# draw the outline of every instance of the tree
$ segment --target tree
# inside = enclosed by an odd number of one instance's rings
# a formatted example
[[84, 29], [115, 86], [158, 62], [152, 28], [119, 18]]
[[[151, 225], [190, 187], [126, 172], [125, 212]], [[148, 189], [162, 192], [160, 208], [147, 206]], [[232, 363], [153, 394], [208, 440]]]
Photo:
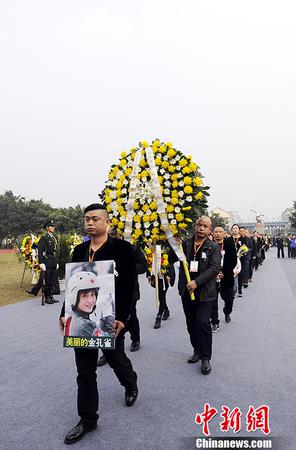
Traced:
[[292, 213], [289, 218], [289, 219], [291, 223], [292, 228], [295, 229], [296, 227], [296, 201], [294, 201], [293, 204], [294, 211]]
[[228, 227], [228, 219], [222, 217], [218, 214], [216, 213], [212, 213], [211, 216], [212, 224], [212, 228], [214, 228], [218, 226], [220, 226], [224, 229], [227, 229]]

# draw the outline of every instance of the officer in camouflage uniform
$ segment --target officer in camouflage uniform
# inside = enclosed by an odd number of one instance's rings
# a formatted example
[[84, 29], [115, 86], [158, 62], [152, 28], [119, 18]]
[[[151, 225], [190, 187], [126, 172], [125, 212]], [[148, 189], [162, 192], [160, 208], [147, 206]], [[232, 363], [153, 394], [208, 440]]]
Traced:
[[57, 259], [57, 240], [53, 234], [54, 232], [54, 221], [51, 219], [45, 223], [44, 228], [46, 229], [47, 233], [40, 238], [38, 245], [38, 259], [40, 267], [44, 274], [44, 289], [45, 303], [49, 304], [58, 303], [59, 301], [53, 298], [53, 289], [57, 275], [57, 270], [58, 266]]

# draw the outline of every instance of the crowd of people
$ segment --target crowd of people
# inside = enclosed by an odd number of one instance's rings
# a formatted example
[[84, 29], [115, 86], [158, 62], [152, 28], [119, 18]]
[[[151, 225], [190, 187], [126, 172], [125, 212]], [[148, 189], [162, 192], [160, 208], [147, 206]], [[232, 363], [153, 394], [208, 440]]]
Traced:
[[[169, 285], [173, 285], [176, 277], [178, 281], [178, 292], [181, 298], [190, 342], [192, 346], [192, 354], [187, 359], [187, 363], [192, 364], [201, 361], [200, 369], [202, 374], [207, 375], [211, 372], [212, 334], [219, 330], [220, 319], [218, 303], [219, 295], [224, 303], [223, 313], [226, 325], [230, 324], [235, 297], [240, 298], [253, 280], [253, 272], [258, 270], [265, 260], [267, 252], [273, 241], [267, 236], [234, 224], [228, 233], [222, 226], [212, 227], [211, 217], [203, 215], [196, 220], [193, 236], [175, 243], [182, 246], [186, 260], [185, 264], [180, 263], [175, 274], [178, 258], [171, 247], [168, 254], [169, 267], [165, 274], [154, 274], [148, 271], [145, 257], [140, 249], [121, 239], [114, 237], [109, 233], [110, 223], [105, 206], [98, 204], [91, 204], [84, 211], [85, 230], [90, 238], [74, 248], [72, 262], [86, 262], [110, 260], [115, 261], [116, 272], [115, 281], [115, 319], [112, 326], [116, 338], [115, 349], [102, 349], [103, 356], [99, 358], [98, 349], [74, 348], [77, 373], [77, 406], [80, 419], [77, 425], [69, 431], [65, 438], [65, 444], [72, 444], [80, 440], [84, 435], [97, 427], [99, 399], [96, 374], [97, 365], [109, 364], [118, 380], [125, 390], [125, 402], [128, 407], [133, 406], [138, 396], [137, 375], [130, 360], [125, 351], [125, 338], [126, 330], [131, 334], [131, 352], [140, 350], [140, 326], [136, 306], [140, 296], [138, 275], [145, 272], [151, 285], [158, 288], [159, 296], [159, 307], [153, 329], [158, 329], [170, 315], [166, 299], [166, 293]], [[46, 300], [52, 300], [52, 268], [57, 266], [55, 251], [56, 245], [53, 236], [53, 222], [47, 222], [47, 235], [44, 240], [41, 258], [42, 270], [49, 273], [44, 277]], [[92, 294], [93, 288], [87, 286], [75, 290], [75, 313], [79, 315], [82, 299], [92, 295], [92, 303], [84, 315], [84, 322], [88, 321], [98, 297], [98, 293]], [[65, 335], [68, 321], [65, 316], [65, 304], [63, 304], [59, 320], [60, 332]], [[295, 235], [290, 238], [291, 258], [295, 257], [294, 245]], [[275, 244], [281, 250], [283, 239], [279, 235]]]

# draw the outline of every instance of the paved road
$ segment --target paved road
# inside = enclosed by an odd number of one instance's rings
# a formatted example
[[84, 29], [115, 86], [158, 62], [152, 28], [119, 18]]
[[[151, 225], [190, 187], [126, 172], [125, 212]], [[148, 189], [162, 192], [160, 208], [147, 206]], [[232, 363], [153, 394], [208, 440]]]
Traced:
[[[273, 249], [268, 253], [266, 262], [254, 276], [254, 282], [235, 303], [232, 322], [226, 325], [222, 319], [220, 329], [214, 336], [212, 372], [209, 376], [201, 375], [199, 363], [191, 366], [185, 362], [191, 351], [180, 302], [175, 289], [169, 291], [168, 300], [172, 317], [158, 330], [153, 329], [155, 310], [154, 290], [147, 286], [145, 279], [141, 278], [142, 298], [139, 304], [139, 314], [142, 325], [142, 346], [139, 352], [129, 354], [138, 373], [140, 394], [137, 403], [131, 408], [125, 407], [123, 390], [109, 367], [105, 366], [98, 370], [100, 390], [100, 417], [98, 431], [89, 434], [80, 442], [74, 445], [74, 449], [114, 450], [171, 449], [193, 449], [195, 438], [202, 435], [201, 428], [194, 423], [195, 414], [203, 410], [204, 405], [207, 401], [221, 413], [221, 406], [226, 405], [231, 409], [238, 406], [245, 417], [250, 404], [256, 408], [264, 404], [270, 406], [270, 420], [271, 436], [279, 437], [280, 450], [294, 450], [295, 402], [296, 383], [295, 378], [296, 357], [295, 353], [296, 331], [295, 322], [296, 260], [278, 260]], [[63, 443], [65, 433], [77, 423], [75, 369], [72, 350], [62, 348], [62, 340], [56, 328], [60, 305], [47, 305], [41, 308], [39, 298], [0, 308], [1, 358], [0, 384], [1, 450], [52, 450], [68, 448]], [[211, 436], [221, 436], [219, 414], [210, 424]], [[247, 436], [245, 423], [239, 436]], [[262, 437], [262, 431], [257, 431], [252, 435]]]

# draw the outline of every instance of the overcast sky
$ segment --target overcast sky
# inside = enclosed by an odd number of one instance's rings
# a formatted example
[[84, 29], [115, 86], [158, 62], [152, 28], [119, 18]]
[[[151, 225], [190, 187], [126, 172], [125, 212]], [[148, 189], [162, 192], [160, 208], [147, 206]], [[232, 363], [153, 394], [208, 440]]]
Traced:
[[227, 210], [237, 210], [243, 218], [252, 218], [251, 208], [275, 219], [296, 200], [295, 183], [296, 166], [295, 135], [296, 113], [296, 1], [248, 0], [214, 0], [210, 1], [188, 0], [112, 0], [35, 0], [2, 0], [0, 19], [0, 131], [1, 165], [0, 193], [8, 189], [27, 198], [41, 198], [54, 206], [85, 205], [97, 200], [97, 194], [103, 187], [110, 165], [117, 162], [121, 151], [136, 145], [140, 139], [150, 140], [156, 137], [173, 143], [175, 147], [187, 154], [191, 154], [211, 188], [210, 208], [218, 206]]

